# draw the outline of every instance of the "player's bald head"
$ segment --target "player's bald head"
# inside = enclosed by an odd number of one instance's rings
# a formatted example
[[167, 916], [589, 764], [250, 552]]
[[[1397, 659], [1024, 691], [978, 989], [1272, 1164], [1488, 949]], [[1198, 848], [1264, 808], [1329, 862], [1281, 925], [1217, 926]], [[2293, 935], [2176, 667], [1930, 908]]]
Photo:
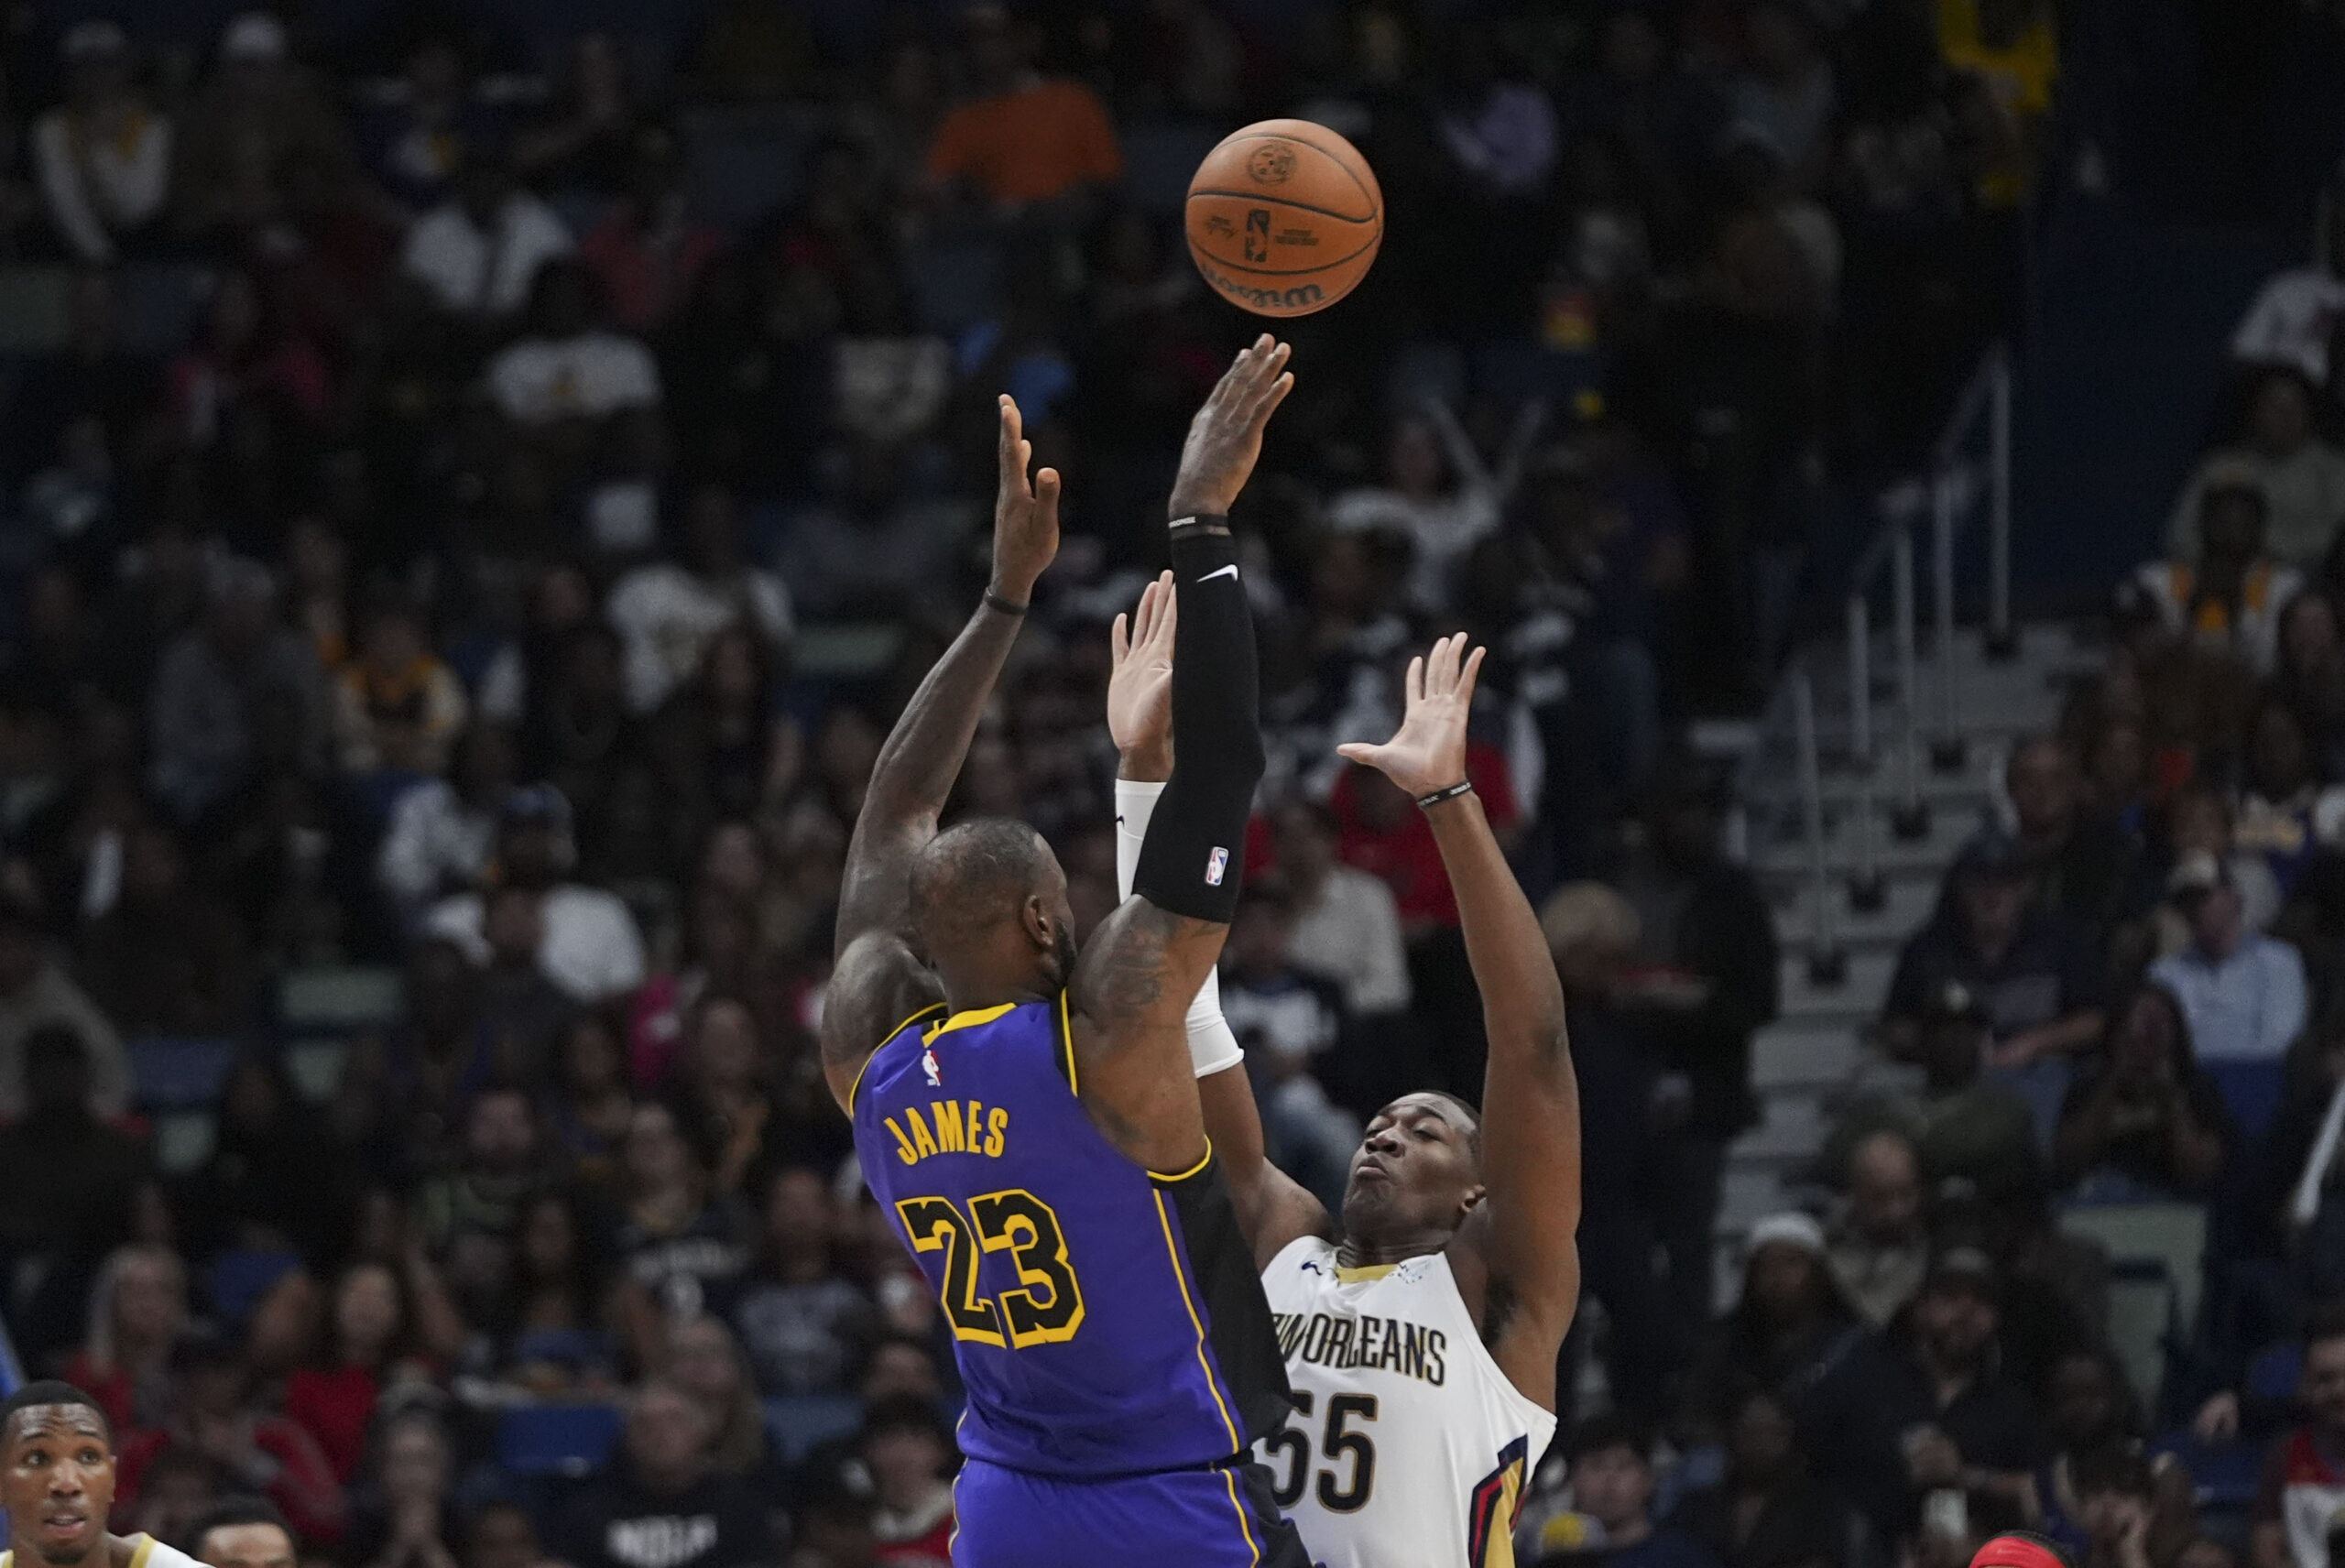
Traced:
[[[932, 964], [954, 990], [956, 979], [981, 989], [1005, 982], [1049, 991], [1063, 985], [1071, 973], [1074, 953], [1064, 875], [1048, 844], [1027, 823], [1006, 818], [981, 818], [957, 824], [925, 844], [912, 866], [910, 891], [913, 923]], [[1039, 965], [1042, 973], [1021, 978], [1003, 972], [1021, 963]]]

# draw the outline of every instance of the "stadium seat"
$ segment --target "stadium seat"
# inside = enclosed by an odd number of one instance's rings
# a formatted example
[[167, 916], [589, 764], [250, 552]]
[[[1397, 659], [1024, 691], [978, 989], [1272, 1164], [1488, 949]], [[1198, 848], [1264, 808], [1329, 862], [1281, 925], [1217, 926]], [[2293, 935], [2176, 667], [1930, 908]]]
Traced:
[[1195, 121], [1140, 121], [1121, 129], [1119, 138], [1125, 167], [1121, 189], [1126, 199], [1139, 211], [1165, 217], [1179, 213], [1184, 206], [1189, 185], [1201, 162], [1220, 138], [1214, 125]]
[[284, 1275], [301, 1267], [300, 1258], [290, 1252], [234, 1249], [221, 1253], [211, 1267], [207, 1281], [213, 1312], [232, 1323], [243, 1323], [261, 1299]]
[[996, 307], [998, 284], [1002, 269], [1002, 259], [997, 246], [979, 238], [938, 241], [915, 251], [910, 262], [912, 288], [922, 325], [929, 331], [951, 337], [990, 314]]
[[2286, 1341], [2268, 1346], [2253, 1355], [2249, 1360], [2241, 1391], [2249, 1398], [2274, 1403], [2286, 1403], [2296, 1399], [2303, 1364], [2303, 1347], [2296, 1341]]
[[793, 1396], [769, 1399], [763, 1401], [764, 1422], [769, 1444], [787, 1464], [796, 1465], [816, 1445], [854, 1432], [862, 1422], [862, 1401], [852, 1396]]
[[125, 1046], [133, 1076], [135, 1102], [140, 1109], [151, 1112], [181, 1111], [210, 1106], [216, 1099], [237, 1047], [232, 1040], [148, 1037], [132, 1040]]
[[522, 1476], [584, 1475], [599, 1470], [605, 1465], [619, 1437], [623, 1415], [617, 1406], [602, 1404], [549, 1405], [511, 1407], [499, 1414], [495, 1444], [499, 1463], [508, 1472]]
[[2205, 1062], [2204, 1069], [2214, 1082], [2243, 1137], [2251, 1142], [2261, 1138], [2274, 1118], [2281, 1100], [2285, 1075], [2281, 1062]]

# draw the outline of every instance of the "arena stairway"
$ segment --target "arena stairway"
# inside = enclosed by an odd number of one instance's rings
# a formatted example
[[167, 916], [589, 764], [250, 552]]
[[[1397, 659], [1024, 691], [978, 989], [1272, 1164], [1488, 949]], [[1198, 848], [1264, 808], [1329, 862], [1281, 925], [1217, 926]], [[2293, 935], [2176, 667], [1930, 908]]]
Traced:
[[[1731, 1146], [1718, 1229], [1717, 1288], [1723, 1306], [1740, 1277], [1743, 1237], [1754, 1221], [1784, 1208], [1814, 1205], [1819, 1194], [1802, 1181], [1840, 1103], [1864, 1087], [1892, 1085], [1910, 1071], [1887, 1062], [1862, 1042], [1861, 1030], [1881, 1007], [1900, 944], [1930, 916], [1943, 874], [1963, 843], [1998, 806], [2001, 764], [2016, 738], [2053, 724], [2068, 685], [2100, 662], [2084, 629], [2057, 622], [2023, 626], [2015, 654], [1991, 660], [1976, 630], [1957, 635], [1954, 735], [1962, 741], [1959, 766], [1933, 767], [1937, 678], [1925, 637], [1921, 666], [1924, 719], [1917, 740], [1916, 792], [1927, 810], [1926, 832], [1901, 839], [1892, 819], [1903, 779], [1896, 750], [1904, 727], [1886, 637], [1874, 648], [1870, 705], [1877, 758], [1868, 772], [1852, 764], [1848, 674], [1843, 645], [1819, 643], [1800, 650], [1759, 723], [1696, 735], [1705, 750], [1735, 755], [1741, 779], [1734, 835], [1772, 904], [1783, 954], [1781, 1016], [1754, 1040], [1752, 1072], [1762, 1119]], [[1819, 934], [1791, 715], [1793, 673], [1805, 672], [1815, 691], [1827, 885], [1824, 931]], [[1882, 897], [1878, 909], [1855, 908], [1849, 887], [1861, 858], [1860, 811], [1869, 815]], [[1814, 964], [1821, 935], [1842, 957], [1837, 975]]]

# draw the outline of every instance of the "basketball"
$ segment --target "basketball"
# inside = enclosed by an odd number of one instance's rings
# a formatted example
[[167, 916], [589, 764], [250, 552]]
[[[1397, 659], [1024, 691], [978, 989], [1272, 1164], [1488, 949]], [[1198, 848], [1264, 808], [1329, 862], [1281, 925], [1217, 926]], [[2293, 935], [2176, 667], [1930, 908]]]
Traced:
[[1348, 294], [1367, 273], [1380, 245], [1384, 210], [1376, 177], [1358, 150], [1338, 134], [1308, 121], [1276, 119], [1253, 124], [1228, 136], [1207, 155], [1193, 179], [1186, 199], [1185, 222], [1190, 252], [1205, 281], [1231, 301], [1258, 315], [1296, 317], [1325, 309]]

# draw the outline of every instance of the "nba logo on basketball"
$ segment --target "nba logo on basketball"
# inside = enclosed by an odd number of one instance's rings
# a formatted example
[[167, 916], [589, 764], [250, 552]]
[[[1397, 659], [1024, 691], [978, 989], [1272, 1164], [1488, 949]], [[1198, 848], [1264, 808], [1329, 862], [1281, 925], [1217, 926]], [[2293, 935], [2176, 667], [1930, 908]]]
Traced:
[[1225, 877], [1228, 855], [1227, 849], [1216, 845], [1210, 854], [1205, 877], [1206, 884], [1211, 887], [1221, 886]]
[[1244, 258], [1251, 263], [1268, 259], [1271, 212], [1266, 209], [1249, 209], [1247, 213], [1247, 223], [1244, 240]]

